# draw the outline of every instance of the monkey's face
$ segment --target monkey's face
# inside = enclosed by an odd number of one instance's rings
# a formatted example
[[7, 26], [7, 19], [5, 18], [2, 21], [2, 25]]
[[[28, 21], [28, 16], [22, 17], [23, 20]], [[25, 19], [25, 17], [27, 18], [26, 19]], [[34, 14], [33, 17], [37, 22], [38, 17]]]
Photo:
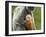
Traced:
[[29, 13], [26, 17], [26, 21], [29, 21], [33, 18], [32, 17]]

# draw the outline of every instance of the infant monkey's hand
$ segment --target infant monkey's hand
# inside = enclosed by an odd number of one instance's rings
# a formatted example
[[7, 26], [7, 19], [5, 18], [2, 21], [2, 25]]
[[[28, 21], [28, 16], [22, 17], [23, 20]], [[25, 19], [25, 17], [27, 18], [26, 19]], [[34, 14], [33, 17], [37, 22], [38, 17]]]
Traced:
[[32, 29], [32, 17], [29, 13], [26, 17], [26, 28], [30, 30]]

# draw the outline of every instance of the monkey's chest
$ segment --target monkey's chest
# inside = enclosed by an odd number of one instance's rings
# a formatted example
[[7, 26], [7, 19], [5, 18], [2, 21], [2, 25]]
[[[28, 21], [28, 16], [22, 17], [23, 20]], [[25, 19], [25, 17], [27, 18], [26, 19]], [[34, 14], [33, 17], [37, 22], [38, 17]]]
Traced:
[[26, 28], [30, 30], [32, 29], [32, 21], [31, 20], [27, 22], [26, 23]]

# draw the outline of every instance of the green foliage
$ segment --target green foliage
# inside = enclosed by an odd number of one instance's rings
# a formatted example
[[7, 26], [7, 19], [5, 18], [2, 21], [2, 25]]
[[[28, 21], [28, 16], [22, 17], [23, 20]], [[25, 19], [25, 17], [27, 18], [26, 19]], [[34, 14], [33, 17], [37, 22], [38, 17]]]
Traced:
[[37, 30], [41, 29], [41, 8], [39, 7], [35, 7], [35, 11], [33, 12], [35, 24]]

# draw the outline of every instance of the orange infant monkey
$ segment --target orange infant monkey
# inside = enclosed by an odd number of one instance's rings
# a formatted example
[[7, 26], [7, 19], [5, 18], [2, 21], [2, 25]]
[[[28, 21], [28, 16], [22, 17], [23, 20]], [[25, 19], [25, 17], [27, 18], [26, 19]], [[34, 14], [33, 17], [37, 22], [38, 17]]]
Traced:
[[32, 17], [29, 13], [26, 17], [26, 27], [28, 30], [32, 30]]

